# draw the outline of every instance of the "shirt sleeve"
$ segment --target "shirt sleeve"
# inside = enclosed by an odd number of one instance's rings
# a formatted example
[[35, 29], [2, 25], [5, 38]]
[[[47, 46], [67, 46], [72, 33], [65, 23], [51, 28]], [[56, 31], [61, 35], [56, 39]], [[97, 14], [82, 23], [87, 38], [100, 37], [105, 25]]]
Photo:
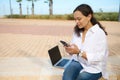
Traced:
[[94, 35], [92, 39], [88, 40], [91, 42], [88, 42], [87, 47], [86, 45], [85, 50], [87, 57], [88, 63], [92, 64], [96, 64], [101, 61], [102, 61], [105, 55], [107, 46], [106, 43], [106, 35], [102, 34], [98, 34]]

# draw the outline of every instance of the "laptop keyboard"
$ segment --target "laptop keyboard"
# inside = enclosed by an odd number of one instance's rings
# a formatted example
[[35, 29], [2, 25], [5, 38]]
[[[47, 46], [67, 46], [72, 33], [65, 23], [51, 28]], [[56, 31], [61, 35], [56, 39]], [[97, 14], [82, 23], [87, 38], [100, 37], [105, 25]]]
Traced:
[[62, 61], [57, 64], [57, 66], [63, 66], [70, 60], [66, 59], [63, 59]]

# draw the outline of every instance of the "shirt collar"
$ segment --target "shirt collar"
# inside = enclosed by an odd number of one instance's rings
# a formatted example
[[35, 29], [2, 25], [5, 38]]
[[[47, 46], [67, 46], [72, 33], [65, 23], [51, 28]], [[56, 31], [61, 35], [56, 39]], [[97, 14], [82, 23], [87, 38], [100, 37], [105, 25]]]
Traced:
[[[90, 35], [94, 34], [96, 31], [97, 29], [98, 31], [99, 26], [100, 25], [96, 24], [94, 25], [89, 29], [87, 33]], [[83, 34], [81, 33], [80, 33], [81, 35]]]
[[98, 30], [99, 26], [100, 25], [96, 24], [95, 25], [91, 27], [88, 31], [92, 33], [95, 33], [96, 30]]

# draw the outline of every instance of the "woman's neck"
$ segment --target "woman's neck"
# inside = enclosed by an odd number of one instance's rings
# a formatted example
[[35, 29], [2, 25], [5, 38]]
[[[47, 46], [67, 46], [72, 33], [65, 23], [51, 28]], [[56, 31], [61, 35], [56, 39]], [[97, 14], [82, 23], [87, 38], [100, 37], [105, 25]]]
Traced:
[[87, 31], [93, 26], [91, 22], [89, 21], [85, 27], [84, 26], [84, 31]]

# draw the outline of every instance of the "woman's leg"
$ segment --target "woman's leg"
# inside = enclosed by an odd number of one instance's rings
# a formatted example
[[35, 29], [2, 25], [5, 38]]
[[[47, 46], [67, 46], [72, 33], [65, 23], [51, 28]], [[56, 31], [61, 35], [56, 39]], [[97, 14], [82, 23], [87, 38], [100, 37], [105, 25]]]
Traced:
[[102, 78], [102, 73], [96, 73], [96, 74], [85, 72], [81, 72], [83, 73], [79, 73], [79, 75], [76, 80], [98, 80], [101, 76]]
[[66, 68], [63, 74], [63, 80], [75, 80], [79, 74], [80, 70], [83, 69], [83, 68], [79, 62], [72, 60], [71, 62]]

